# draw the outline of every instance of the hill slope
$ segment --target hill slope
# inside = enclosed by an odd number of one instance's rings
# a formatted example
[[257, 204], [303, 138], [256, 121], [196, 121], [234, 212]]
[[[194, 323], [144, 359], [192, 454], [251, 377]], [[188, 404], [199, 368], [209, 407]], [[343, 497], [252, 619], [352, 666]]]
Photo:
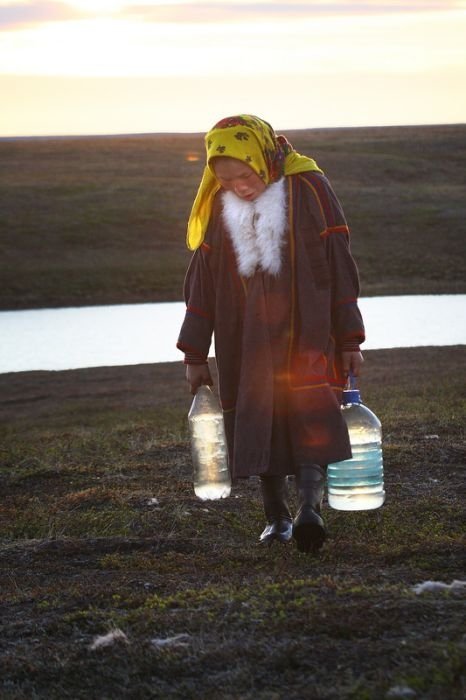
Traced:
[[[158, 135], [0, 140], [0, 227], [2, 231], [0, 270], [2, 281], [0, 309], [96, 304], [180, 300], [184, 272], [190, 256], [184, 245], [186, 222], [203, 166], [203, 135]], [[360, 268], [363, 295], [466, 292], [462, 261], [466, 204], [464, 188], [466, 125], [326, 129], [289, 132], [285, 134], [299, 151], [314, 156], [329, 177], [345, 209], [352, 232], [352, 247]]]

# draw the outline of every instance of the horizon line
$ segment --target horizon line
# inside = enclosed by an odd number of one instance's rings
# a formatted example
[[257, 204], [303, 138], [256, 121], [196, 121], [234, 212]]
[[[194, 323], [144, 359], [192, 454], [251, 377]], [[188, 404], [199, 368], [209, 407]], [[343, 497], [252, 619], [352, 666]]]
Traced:
[[[206, 131], [183, 131], [161, 130], [160, 131], [142, 132], [114, 132], [116, 133], [98, 132], [74, 134], [72, 133], [66, 134], [39, 134], [4, 136], [0, 135], [0, 141], [36, 140], [57, 139], [113, 138], [144, 137], [161, 135], [166, 136], [189, 136], [204, 135]], [[435, 122], [413, 123], [361, 125], [335, 126], [319, 126], [292, 128], [282, 127], [275, 129], [276, 133], [282, 131], [292, 132], [305, 131], [321, 131], [326, 130], [330, 131], [343, 130], [374, 129], [424, 128], [429, 127], [462, 126], [466, 126], [466, 121], [462, 122]]]

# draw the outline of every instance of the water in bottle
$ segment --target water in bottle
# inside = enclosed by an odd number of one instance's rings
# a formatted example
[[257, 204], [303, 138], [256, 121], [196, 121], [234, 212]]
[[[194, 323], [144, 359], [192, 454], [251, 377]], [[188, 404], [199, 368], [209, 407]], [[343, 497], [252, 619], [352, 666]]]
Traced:
[[202, 500], [212, 500], [224, 498], [230, 495], [231, 489], [231, 482], [228, 464], [228, 457], [223, 418], [220, 407], [209, 386], [203, 385], [198, 388], [188, 415], [193, 465], [193, 473], [194, 493]]
[[353, 458], [328, 465], [328, 502], [333, 509], [350, 511], [375, 509], [383, 505], [385, 499], [383, 472], [382, 441], [381, 423], [375, 414], [361, 402], [360, 393], [356, 388], [343, 391], [343, 400], [342, 411], [348, 428]]

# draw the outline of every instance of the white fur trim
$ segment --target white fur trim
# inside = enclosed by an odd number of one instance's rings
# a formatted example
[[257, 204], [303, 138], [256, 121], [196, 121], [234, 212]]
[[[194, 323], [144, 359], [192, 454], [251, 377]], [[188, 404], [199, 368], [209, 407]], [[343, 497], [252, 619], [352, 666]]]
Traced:
[[280, 180], [268, 186], [262, 194], [254, 201], [246, 201], [239, 198], [232, 192], [223, 192], [223, 210], [222, 214], [225, 225], [232, 241], [240, 274], [247, 277], [252, 276], [258, 267], [265, 272], [276, 275], [280, 272], [282, 260], [282, 249], [284, 244], [287, 221], [285, 179]]

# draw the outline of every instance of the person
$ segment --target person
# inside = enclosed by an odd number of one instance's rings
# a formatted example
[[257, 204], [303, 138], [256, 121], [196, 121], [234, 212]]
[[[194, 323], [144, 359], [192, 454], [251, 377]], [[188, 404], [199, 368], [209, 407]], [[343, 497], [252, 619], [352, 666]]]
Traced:
[[[207, 359], [213, 333], [220, 399], [223, 411], [232, 479], [259, 475], [266, 522], [259, 539], [263, 543], [296, 541], [299, 552], [317, 552], [327, 535], [321, 512], [327, 464], [352, 457], [348, 434], [340, 407], [341, 392], [350, 372], [358, 377], [363, 359], [359, 348], [364, 339], [364, 325], [357, 303], [359, 284], [358, 270], [350, 251], [348, 227], [341, 207], [328, 180], [312, 158], [298, 154], [284, 136], [276, 134], [268, 122], [250, 114], [223, 118], [205, 135], [206, 164], [188, 223], [187, 246], [193, 252], [184, 283], [186, 311], [176, 346], [185, 354], [186, 377], [193, 394], [201, 384], [213, 385]], [[288, 479], [293, 474], [297, 484], [297, 511], [293, 520], [288, 503]]]

